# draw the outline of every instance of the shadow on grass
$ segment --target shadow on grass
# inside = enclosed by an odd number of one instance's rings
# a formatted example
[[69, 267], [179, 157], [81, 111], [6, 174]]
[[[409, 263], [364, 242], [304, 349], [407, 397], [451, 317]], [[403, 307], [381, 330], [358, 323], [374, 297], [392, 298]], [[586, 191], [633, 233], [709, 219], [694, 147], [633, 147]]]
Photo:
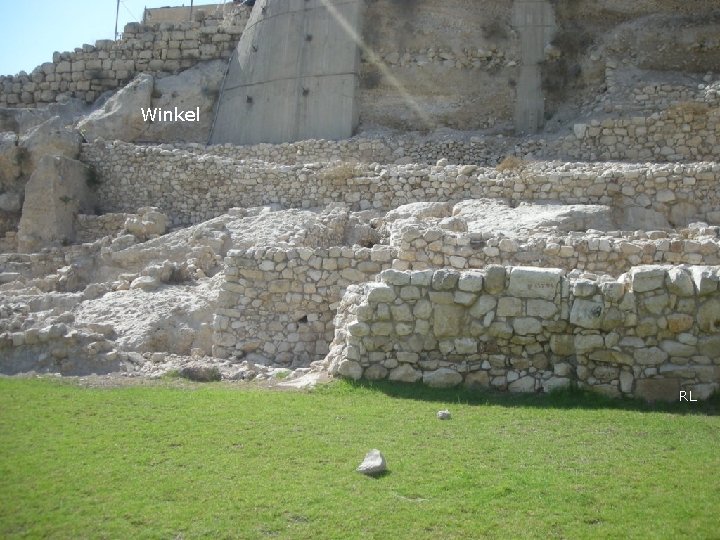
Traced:
[[452, 402], [471, 405], [493, 405], [507, 407], [527, 407], [569, 409], [609, 409], [646, 412], [665, 412], [677, 414], [693, 414], [709, 416], [720, 416], [720, 393], [716, 393], [707, 401], [687, 402], [661, 402], [649, 403], [640, 399], [620, 398], [612, 398], [590, 391], [571, 387], [547, 393], [531, 393], [525, 394], [502, 392], [486, 389], [467, 389], [463, 388], [437, 389], [418, 384], [404, 383], [395, 383], [387, 381], [361, 381], [346, 381], [349, 387], [384, 393], [395, 398], [448, 403]]

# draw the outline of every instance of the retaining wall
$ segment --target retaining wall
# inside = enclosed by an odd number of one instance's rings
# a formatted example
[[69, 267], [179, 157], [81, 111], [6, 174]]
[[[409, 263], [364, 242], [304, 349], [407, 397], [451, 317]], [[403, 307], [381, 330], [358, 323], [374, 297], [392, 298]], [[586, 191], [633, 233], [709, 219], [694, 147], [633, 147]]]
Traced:
[[343, 247], [323, 248], [257, 248], [231, 251], [225, 259], [225, 280], [214, 322], [213, 355], [222, 358], [244, 358], [261, 363], [302, 366], [324, 358], [334, 334], [334, 319], [338, 304], [349, 284], [367, 281], [389, 266], [396, 252], [387, 246], [376, 246], [372, 248]]
[[175, 24], [142, 25], [138, 23], [129, 23], [125, 28], [122, 40], [99, 40], [93, 45], [85, 45], [70, 52], [54, 52], [52, 62], [47, 62], [36, 68], [29, 74], [23, 72], [14, 76], [0, 76], [0, 107], [37, 107], [60, 101], [64, 96], [82, 99], [91, 104], [105, 91], [118, 89], [143, 72], [155, 75], [172, 74], [191, 67], [199, 62], [229, 57], [247, 22], [248, 10], [241, 7], [216, 12], [202, 20]]
[[340, 305], [336, 335], [328, 358], [335, 372], [346, 377], [416, 382], [421, 380], [430, 386], [481, 385], [521, 392], [547, 391], [575, 383], [615, 396], [626, 395], [654, 399], [678, 399], [680, 389], [692, 390], [694, 395], [704, 399], [720, 386], [720, 267], [636, 267], [619, 279], [603, 278], [597, 282], [559, 269], [491, 266], [479, 271], [433, 270], [410, 272], [384, 271], [377, 282], [350, 287]]
[[490, 264], [513, 265], [530, 265], [604, 273], [617, 276], [636, 265], [661, 264], [720, 265], [720, 252], [719, 227], [713, 227], [670, 233], [664, 231], [603, 233], [599, 231], [565, 233], [553, 231], [522, 239], [497, 236], [486, 238], [483, 233], [452, 232], [428, 223], [405, 223], [392, 229], [390, 244], [398, 248], [398, 258], [392, 266], [400, 270], [421, 270], [447, 267], [461, 270], [485, 267]]
[[353, 209], [389, 209], [416, 201], [457, 201], [476, 198], [500, 198], [517, 201], [552, 200], [572, 204], [606, 204], [616, 208], [637, 207], [659, 212], [677, 227], [698, 220], [720, 225], [719, 163], [656, 164], [614, 164], [520, 162], [513, 168], [504, 172], [475, 166], [379, 165], [340, 163], [314, 163], [279, 165], [258, 161], [237, 161], [210, 155], [199, 155], [163, 147], [141, 147], [129, 144], [100, 142], [83, 145], [81, 159], [97, 171], [100, 184], [96, 189], [103, 212], [133, 212], [141, 206], [158, 206], [177, 224], [196, 223], [216, 216], [235, 206], [249, 207], [277, 203], [285, 207], [319, 207], [340, 201]]

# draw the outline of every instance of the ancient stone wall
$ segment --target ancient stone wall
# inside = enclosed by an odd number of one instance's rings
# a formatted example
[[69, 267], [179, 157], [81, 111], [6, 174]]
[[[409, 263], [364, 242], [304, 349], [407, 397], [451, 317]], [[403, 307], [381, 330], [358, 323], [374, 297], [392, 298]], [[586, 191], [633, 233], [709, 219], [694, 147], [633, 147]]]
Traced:
[[105, 91], [118, 89], [126, 84], [138, 74], [144, 72], [160, 76], [179, 72], [195, 65], [199, 62], [229, 57], [244, 28], [248, 15], [248, 10], [244, 8], [234, 8], [225, 16], [223, 12], [218, 12], [200, 21], [186, 22], [174, 25], [167, 23], [145, 26], [138, 23], [131, 23], [126, 26], [121, 40], [98, 40], [95, 45], [86, 45], [71, 52], [55, 53], [52, 61], [37, 67], [29, 74], [23, 73], [13, 76], [0, 76], [0, 107], [38, 107], [61, 100], [64, 96], [82, 99], [89, 103], [93, 102]]
[[234, 206], [259, 206], [276, 203], [286, 207], [319, 207], [336, 202], [343, 202], [353, 209], [388, 209], [416, 201], [457, 201], [474, 198], [500, 198], [519, 201], [547, 200], [562, 201], [567, 204], [605, 204], [620, 208], [632, 207], [659, 213], [675, 226], [684, 226], [693, 221], [705, 221], [712, 225], [720, 224], [720, 217], [716, 210], [720, 205], [719, 165], [715, 163], [661, 164], [614, 164], [611, 168], [599, 163], [548, 163], [518, 162], [505, 171], [467, 166], [391, 165], [307, 162], [293, 165], [277, 165], [259, 161], [238, 161], [210, 155], [196, 155], [169, 147], [139, 147], [126, 143], [101, 143], [83, 145], [82, 160], [94, 167], [100, 180], [96, 195], [103, 212], [133, 212], [141, 206], [158, 206], [178, 224], [196, 223], [215, 216]]
[[575, 269], [617, 276], [630, 270], [631, 266], [653, 264], [699, 264], [720, 265], [720, 228], [713, 227], [670, 233], [664, 231], [636, 232], [607, 232], [595, 231], [562, 233], [555, 231], [535, 235], [525, 239], [517, 239], [495, 235], [486, 238], [482, 233], [453, 232], [436, 225], [417, 223], [406, 223], [392, 231], [391, 244], [398, 248], [398, 260], [394, 262], [393, 268], [404, 270], [422, 270], [430, 268], [477, 269], [491, 264], [510, 265], [537, 265], [561, 268], [568, 271]]
[[573, 134], [554, 147], [555, 155], [561, 155], [580, 160], [665, 161], [713, 161], [720, 155], [720, 84], [714, 83], [703, 87], [702, 95], [695, 99], [684, 100], [682, 89], [647, 87], [644, 94], [634, 94], [637, 101], [644, 110], [657, 107], [656, 112], [648, 116], [618, 117], [591, 120], [589, 124], [575, 124]]
[[719, 267], [637, 267], [618, 279], [607, 278], [591, 279], [575, 271], [567, 276], [563, 270], [528, 267], [489, 266], [481, 270], [463, 272], [449, 269], [403, 272], [391, 269], [381, 273], [379, 281], [349, 288], [338, 309], [338, 327], [329, 357], [335, 372], [347, 377], [415, 382], [421, 380], [430, 386], [447, 387], [462, 383], [523, 392], [546, 390], [577, 383], [614, 396], [628, 395], [654, 399], [660, 397], [677, 399], [681, 387], [705, 398], [720, 385], [720, 339], [717, 334], [720, 323]]
[[269, 362], [283, 365], [306, 366], [311, 362], [324, 358], [334, 334], [334, 318], [338, 303], [348, 285], [369, 280], [383, 270], [389, 268], [395, 253], [389, 246], [376, 246], [372, 248], [346, 247], [317, 248], [299, 247], [277, 247], [230, 251], [225, 260], [225, 280], [214, 322], [213, 355], [222, 358], [243, 358], [265, 364]]

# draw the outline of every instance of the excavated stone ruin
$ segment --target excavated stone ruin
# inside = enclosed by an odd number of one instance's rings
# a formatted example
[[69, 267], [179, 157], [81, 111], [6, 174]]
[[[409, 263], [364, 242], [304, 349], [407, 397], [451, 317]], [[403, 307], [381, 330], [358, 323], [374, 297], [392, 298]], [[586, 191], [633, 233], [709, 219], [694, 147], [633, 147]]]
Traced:
[[[388, 22], [361, 29], [366, 40], [359, 65], [359, 123], [354, 136], [338, 140], [314, 139], [272, 144], [206, 146], [227, 63], [248, 19], [263, 12], [237, 8], [179, 26], [127, 27], [123, 43], [105, 42], [57, 57], [28, 76], [0, 77], [0, 370], [0, 372], [153, 377], [185, 369], [237, 380], [282, 376], [297, 382], [309, 372], [348, 377], [541, 393], [573, 384], [610, 395], [675, 400], [682, 389], [703, 400], [720, 387], [720, 47], [708, 37], [719, 27], [714, 13], [687, 13], [675, 2], [591, 9], [581, 22], [563, 1], [553, 3], [553, 22], [542, 62], [522, 55], [522, 33], [511, 23], [518, 14], [500, 2], [488, 1], [483, 16], [468, 2], [452, 0], [440, 12], [423, 0], [416, 7], [432, 14], [412, 21], [426, 34], [389, 28], [398, 8], [387, 5]], [[541, 132], [528, 134], [512, 130], [521, 110], [525, 129], [534, 101], [515, 109], [507, 95], [525, 77], [540, 77], [545, 98]], [[202, 109], [206, 122], [189, 127], [143, 123], [139, 107], [171, 107], [177, 103]], [[467, 32], [465, 50], [454, 41], [452, 19], [482, 19], [482, 36]], [[653, 41], [653, 28], [673, 29], [688, 62]], [[134, 56], [148, 40], [156, 44], [161, 57]], [[486, 97], [464, 85], [484, 80]], [[266, 0], [253, 9], [274, 9], [280, 0]], [[388, 1], [370, 4], [373, 13]]]

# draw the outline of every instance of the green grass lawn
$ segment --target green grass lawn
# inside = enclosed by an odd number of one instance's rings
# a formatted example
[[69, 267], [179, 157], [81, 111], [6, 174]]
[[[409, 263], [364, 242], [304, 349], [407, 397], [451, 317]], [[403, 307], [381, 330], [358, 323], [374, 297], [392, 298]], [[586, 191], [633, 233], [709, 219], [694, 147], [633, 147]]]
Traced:
[[[636, 402], [612, 401], [575, 392], [546, 396], [517, 396], [429, 390], [418, 386], [360, 385], [338, 382], [311, 392], [282, 392], [216, 384], [94, 389], [54, 380], [0, 379], [0, 537], [103, 538], [375, 538], [379, 539], [514, 538], [720, 538], [720, 422], [718, 401], [651, 408]], [[390, 473], [373, 480], [353, 470], [372, 447], [385, 453]], [[450, 421], [436, 420], [435, 411], [448, 407], [453, 415]]]

